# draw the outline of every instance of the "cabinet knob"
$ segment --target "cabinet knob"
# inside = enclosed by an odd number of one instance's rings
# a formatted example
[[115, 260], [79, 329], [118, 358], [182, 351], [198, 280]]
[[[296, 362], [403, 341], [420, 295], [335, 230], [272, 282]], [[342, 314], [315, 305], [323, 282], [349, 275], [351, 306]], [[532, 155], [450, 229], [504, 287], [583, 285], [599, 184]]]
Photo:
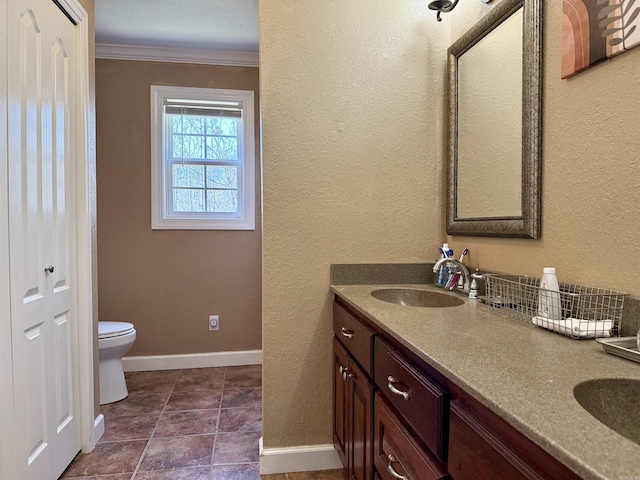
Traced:
[[396, 458], [393, 454], [389, 454], [387, 458], [388, 460], [387, 469], [388, 471], [395, 479], [400, 480], [410, 480], [406, 476], [398, 474], [395, 470], [392, 465], [393, 463], [397, 463], [397, 459]]
[[340, 370], [339, 368], [340, 373], [342, 376], [344, 381], [353, 376], [348, 370], [348, 367], [346, 367], [340, 366]]
[[52, 265], [50, 265], [44, 268], [45, 272], [52, 273], [54, 272], [54, 266]]
[[410, 396], [411, 395], [407, 392], [398, 389], [392, 384], [398, 381], [392, 376], [388, 376], [388, 382], [387, 386], [390, 391], [395, 394], [403, 397], [404, 400], [409, 400]]
[[344, 326], [342, 327], [341, 328], [341, 334], [345, 337], [349, 338], [349, 339], [353, 338], [354, 334], [352, 330], [347, 330]]

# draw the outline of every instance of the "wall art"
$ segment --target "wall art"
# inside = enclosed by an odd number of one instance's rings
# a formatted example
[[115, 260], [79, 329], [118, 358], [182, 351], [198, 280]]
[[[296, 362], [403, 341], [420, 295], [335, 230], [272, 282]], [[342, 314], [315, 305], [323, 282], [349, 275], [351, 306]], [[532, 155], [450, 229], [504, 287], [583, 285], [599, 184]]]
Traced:
[[561, 78], [568, 78], [586, 69], [595, 64], [619, 54], [640, 44], [640, 0], [563, 0], [562, 39], [562, 63]]

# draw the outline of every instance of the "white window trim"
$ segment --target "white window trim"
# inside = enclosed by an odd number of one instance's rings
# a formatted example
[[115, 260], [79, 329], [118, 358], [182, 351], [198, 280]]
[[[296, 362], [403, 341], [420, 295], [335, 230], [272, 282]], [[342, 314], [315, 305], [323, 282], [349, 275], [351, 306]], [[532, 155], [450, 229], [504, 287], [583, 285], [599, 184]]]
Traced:
[[[159, 86], [151, 85], [151, 193], [152, 229], [197, 230], [255, 230], [255, 144], [254, 121], [254, 91], [183, 87]], [[238, 180], [241, 187], [242, 203], [242, 214], [232, 217], [226, 215], [215, 218], [208, 217], [204, 218], [202, 214], [181, 214], [180, 218], [169, 217], [165, 198], [165, 172], [163, 156], [163, 118], [164, 112], [163, 103], [165, 98], [185, 98], [197, 100], [235, 101], [243, 103], [242, 126], [243, 150], [243, 163], [242, 172]]]

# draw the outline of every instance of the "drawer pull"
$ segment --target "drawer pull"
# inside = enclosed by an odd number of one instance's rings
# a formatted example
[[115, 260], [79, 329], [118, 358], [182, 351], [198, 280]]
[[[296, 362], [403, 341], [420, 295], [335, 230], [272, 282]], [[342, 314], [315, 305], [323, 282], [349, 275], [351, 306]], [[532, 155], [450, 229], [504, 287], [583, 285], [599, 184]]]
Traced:
[[342, 327], [341, 328], [341, 332], [343, 336], [349, 338], [349, 339], [353, 338], [354, 334], [352, 330], [347, 330], [344, 326]]
[[398, 474], [393, 467], [392, 464], [397, 462], [397, 460], [393, 454], [389, 454], [388, 457], [388, 462], [387, 469], [388, 471], [395, 479], [400, 480], [410, 480], [406, 476]]
[[387, 385], [389, 390], [393, 393], [397, 395], [402, 396], [404, 400], [409, 400], [410, 396], [408, 392], [405, 392], [398, 389], [392, 384], [396, 382], [396, 380], [393, 376], [389, 376], [387, 380], [388, 380], [388, 384]]
[[352, 374], [348, 372], [348, 367], [339, 366], [339, 372], [343, 378], [344, 381], [353, 376]]

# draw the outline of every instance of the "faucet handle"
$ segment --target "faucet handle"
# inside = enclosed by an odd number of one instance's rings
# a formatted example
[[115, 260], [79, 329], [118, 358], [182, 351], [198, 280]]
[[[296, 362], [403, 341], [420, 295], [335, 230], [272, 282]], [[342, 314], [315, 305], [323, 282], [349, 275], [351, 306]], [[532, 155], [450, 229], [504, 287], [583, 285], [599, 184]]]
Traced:
[[482, 279], [484, 279], [484, 276], [478, 273], [478, 268], [476, 268], [475, 272], [470, 275], [472, 279], [471, 282], [469, 292], [469, 298], [472, 299], [477, 299], [478, 297], [478, 287], [477, 280]]
[[484, 275], [480, 274], [479, 275], [479, 270], [480, 269], [476, 268], [474, 274], [473, 272], [470, 276], [474, 279], [484, 279]]

